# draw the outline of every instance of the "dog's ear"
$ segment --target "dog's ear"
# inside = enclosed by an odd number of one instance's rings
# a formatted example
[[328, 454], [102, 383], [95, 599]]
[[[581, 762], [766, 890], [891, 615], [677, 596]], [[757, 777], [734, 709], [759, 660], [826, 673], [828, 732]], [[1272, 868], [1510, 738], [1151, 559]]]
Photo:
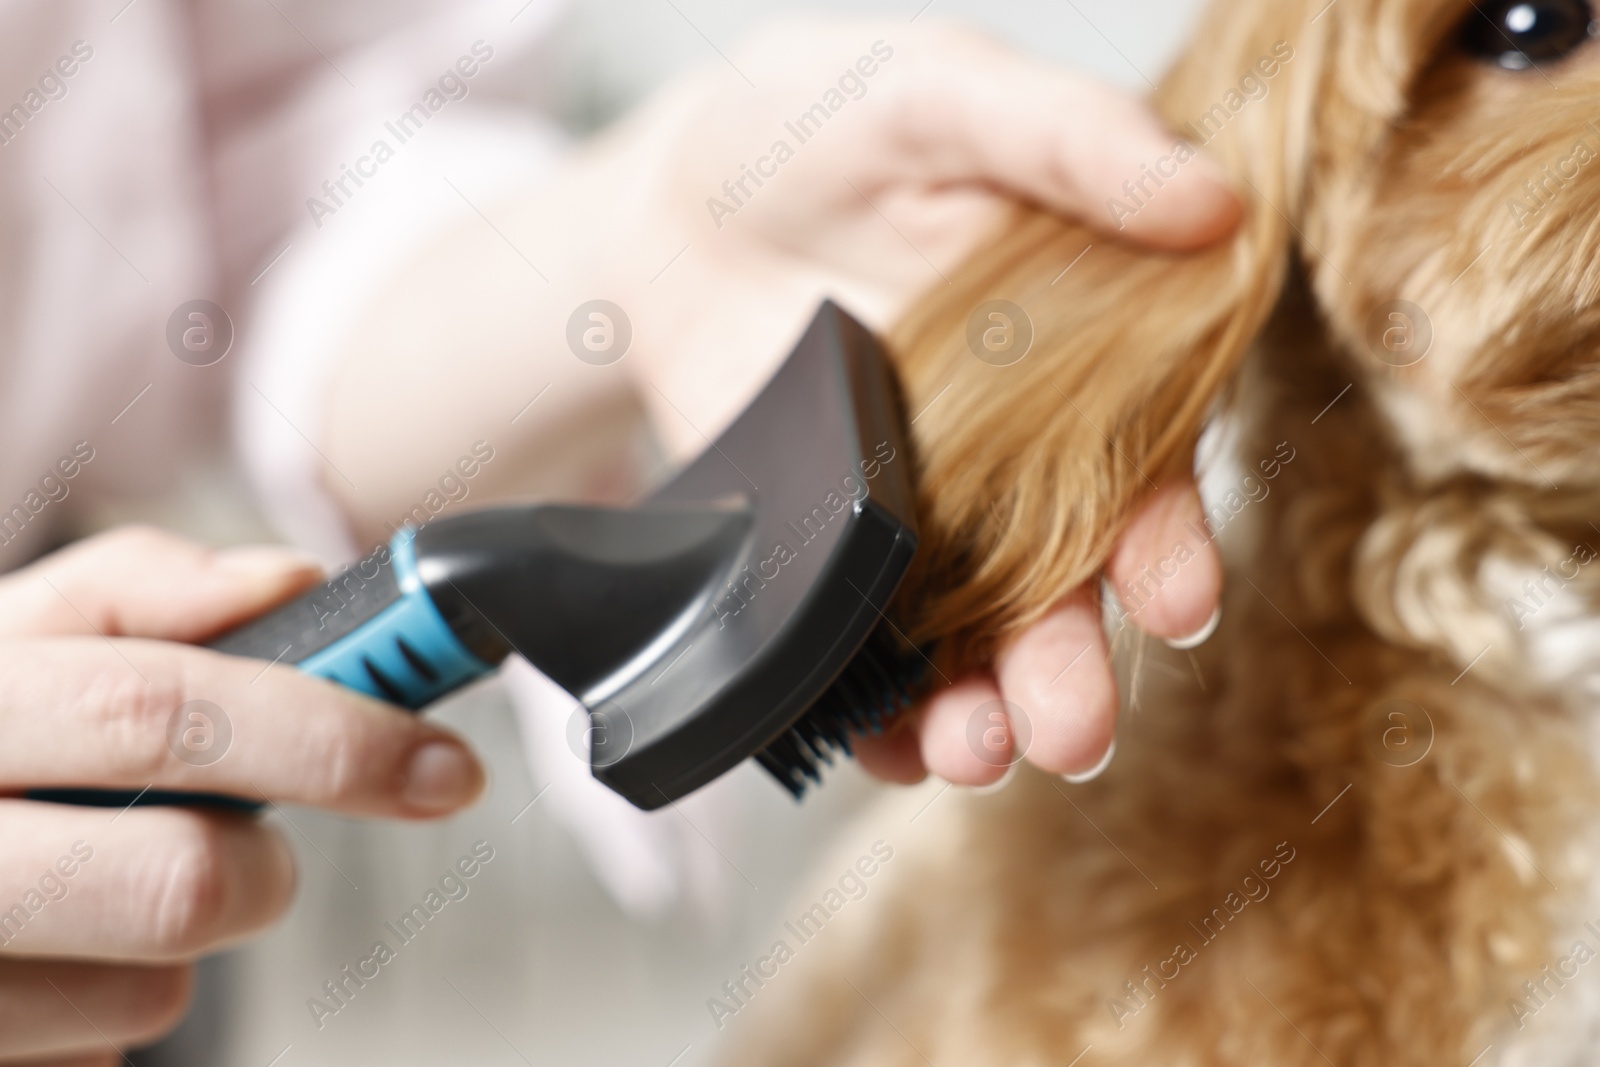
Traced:
[[[1022, 205], [1001, 232], [903, 318], [890, 340], [906, 389], [918, 462], [923, 546], [912, 587], [918, 640], [937, 638], [956, 667], [985, 660], [1006, 637], [1041, 616], [1060, 596], [1097, 575], [1134, 507], [1155, 487], [1188, 472], [1201, 423], [1276, 301], [1300, 204], [1312, 113], [1322, 64], [1312, 52], [1323, 35], [1306, 33], [1299, 3], [1234, 0], [1258, 10], [1209, 20], [1155, 95], [1156, 108], [1177, 133], [1173, 154], [1130, 176], [1131, 193], [1105, 205], [1112, 225], [1162, 194], [1160, 183], [1179, 171], [1193, 149], [1208, 152], [1233, 176], [1246, 208], [1238, 234], [1217, 247], [1189, 255], [1151, 252]], [[1290, 46], [1291, 20], [1305, 43]]]

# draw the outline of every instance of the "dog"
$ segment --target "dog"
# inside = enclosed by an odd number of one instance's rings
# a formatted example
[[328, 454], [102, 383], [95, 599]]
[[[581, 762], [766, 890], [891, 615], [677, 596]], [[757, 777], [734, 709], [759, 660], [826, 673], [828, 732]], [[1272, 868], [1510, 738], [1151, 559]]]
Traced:
[[[1062, 592], [1097, 577], [1130, 509], [1153, 487], [1189, 473], [1199, 435], [1210, 522], [1192, 537], [1217, 540], [1227, 573], [1220, 629], [1193, 653], [1142, 640], [1131, 625], [1150, 586], [1108, 590], [1123, 700], [1117, 759], [1099, 780], [1078, 786], [1024, 768], [1003, 790], [902, 793], [867, 820], [895, 858], [738, 1013], [726, 1062], [750, 1065], [1502, 1065], [1592, 1064], [1600, 1043], [1600, 835], [1593, 713], [1600, 685], [1600, 373], [1600, 44], [1586, 0], [1218, 0], [1153, 98], [1184, 140], [1106, 206], [1113, 223], [1158, 196], [1192, 146], [1225, 165], [1247, 204], [1240, 232], [1221, 248], [1185, 256], [1142, 251], [1025, 205], [890, 337], [911, 410], [948, 391], [914, 428], [924, 539], [907, 614], [949, 673], [983, 663]], [[967, 334], [975, 307], [1010, 300], [1032, 323], [1032, 349], [1004, 367], [974, 357]]]

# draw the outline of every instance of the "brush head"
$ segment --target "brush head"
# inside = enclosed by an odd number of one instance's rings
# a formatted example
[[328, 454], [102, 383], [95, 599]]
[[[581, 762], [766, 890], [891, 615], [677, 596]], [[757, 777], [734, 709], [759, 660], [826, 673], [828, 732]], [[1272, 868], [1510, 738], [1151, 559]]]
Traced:
[[827, 691], [790, 728], [756, 756], [759, 763], [799, 801], [809, 784], [821, 784], [821, 766], [832, 766], [834, 753], [853, 756], [852, 737], [881, 735], [899, 713], [912, 703], [928, 671], [929, 662], [922, 650], [908, 644], [885, 617]]
[[595, 776], [642, 809], [667, 805], [756, 754], [794, 793], [832, 750], [848, 751], [850, 730], [872, 729], [907, 698], [915, 667], [900, 664], [886, 636], [858, 659], [911, 562], [916, 547], [911, 472], [897, 392], [885, 355], [868, 330], [828, 302], [762, 392], [700, 457], [637, 508], [615, 509], [550, 506], [499, 509], [431, 522], [416, 534], [417, 570], [440, 613], [479, 659], [493, 663], [513, 649], [575, 696], [589, 712], [589, 759]]
[[[830, 301], [823, 304], [787, 359], [753, 402], [702, 456], [651, 498], [653, 504], [701, 502], [737, 493], [752, 505], [748, 544], [712, 595], [697, 632], [678, 643], [683, 655], [657, 684], [635, 684], [608, 695], [609, 707], [590, 711], [630, 717], [634, 736], [625, 756], [615, 759], [598, 745], [591, 758], [596, 776], [644, 808], [661, 806], [764, 751], [772, 756], [763, 763], [794, 793], [794, 773], [809, 781], [830, 744], [847, 751], [850, 723], [879, 721], [902, 700], [912, 674], [887, 653], [893, 643], [880, 641], [872, 658], [857, 661], [911, 563], [916, 545], [912, 467], [898, 390], [885, 352], [867, 329]], [[641, 731], [641, 713], [655, 722]]]

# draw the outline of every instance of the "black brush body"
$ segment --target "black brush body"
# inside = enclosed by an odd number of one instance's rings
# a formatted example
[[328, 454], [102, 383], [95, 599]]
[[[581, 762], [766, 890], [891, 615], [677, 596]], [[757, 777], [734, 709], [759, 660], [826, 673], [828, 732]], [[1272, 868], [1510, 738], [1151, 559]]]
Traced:
[[220, 651], [289, 663], [406, 707], [420, 707], [487, 672], [514, 650], [580, 701], [590, 714], [590, 761], [596, 777], [643, 809], [669, 804], [754, 755], [797, 798], [836, 752], [849, 754], [852, 736], [880, 731], [912, 698], [927, 663], [886, 614], [916, 549], [912, 472], [897, 389], [884, 353], [870, 332], [831, 302], [823, 304], [791, 355], [749, 407], [697, 460], [637, 507], [621, 509], [547, 505], [490, 509], [434, 521], [395, 540], [329, 583], [213, 642]]

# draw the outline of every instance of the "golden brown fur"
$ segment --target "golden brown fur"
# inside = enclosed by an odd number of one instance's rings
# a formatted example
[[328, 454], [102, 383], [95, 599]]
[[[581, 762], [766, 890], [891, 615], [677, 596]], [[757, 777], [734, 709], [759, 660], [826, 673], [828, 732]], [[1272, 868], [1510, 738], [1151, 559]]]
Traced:
[[[1136, 251], [1030, 209], [902, 323], [895, 342], [913, 410], [952, 388], [915, 426], [924, 498], [920, 628], [952, 663], [975, 663], [1101, 566], [1132, 503], [1189, 464], [1197, 430], [1225, 394], [1246, 469], [1286, 442], [1296, 458], [1222, 538], [1227, 574], [1223, 628], [1192, 658], [1118, 632], [1126, 697], [1117, 762], [1087, 788], [1027, 772], [993, 796], [951, 791], [926, 809], [878, 812], [871, 825], [898, 850], [866, 900], [838, 918], [740, 1015], [730, 1063], [750, 1065], [1041, 1064], [1151, 1064], [1464, 1065], [1509, 1027], [1508, 1000], [1551, 959], [1551, 938], [1584, 903], [1596, 791], [1580, 678], [1549, 667], [1490, 576], [1559, 563], [1581, 543], [1600, 546], [1600, 358], [1600, 166], [1585, 170], [1531, 217], [1510, 210], [1528, 180], [1572, 150], [1600, 99], [1600, 44], [1542, 72], [1509, 72], [1460, 56], [1452, 42], [1468, 5], [1452, 0], [1230, 0], [1217, 6], [1156, 97], [1175, 127], [1205, 112], [1280, 40], [1295, 50], [1264, 98], [1249, 103], [1206, 148], [1237, 176], [1249, 208], [1230, 246], [1187, 258]], [[966, 351], [966, 315], [990, 297], [1027, 308], [1039, 338], [1020, 364], [992, 368]], [[1398, 298], [1423, 306], [1435, 332], [1427, 358], [1400, 370], [1379, 361], [1365, 339], [1373, 309]], [[1384, 735], [1393, 699], [1426, 708], [1435, 737], [1423, 758], [1403, 767]], [[1242, 878], [1287, 848], [1267, 897], [1233, 912]], [[1172, 979], [1149, 979], [1164, 968], [1180, 942], [1196, 954]], [[1566, 591], [1593, 605], [1600, 578], [1584, 570]], [[1232, 920], [1211, 940], [1196, 925], [1222, 905]], [[1093, 252], [1057, 282], [1058, 272], [1091, 242]]]

